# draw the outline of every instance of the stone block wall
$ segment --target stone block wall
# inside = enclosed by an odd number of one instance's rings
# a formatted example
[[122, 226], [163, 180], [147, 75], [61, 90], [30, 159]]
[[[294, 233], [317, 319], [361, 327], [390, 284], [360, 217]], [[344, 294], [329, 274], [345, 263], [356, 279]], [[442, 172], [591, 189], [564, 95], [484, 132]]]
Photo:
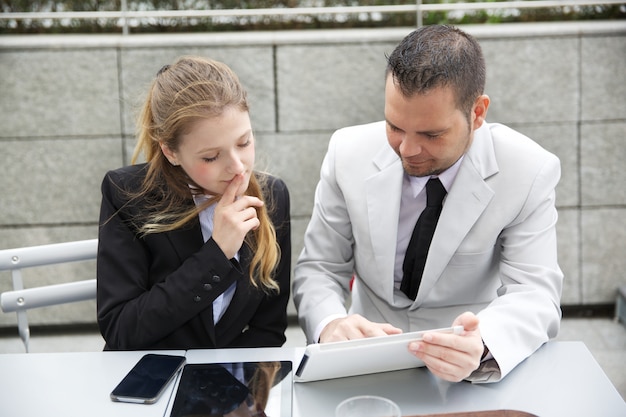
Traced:
[[[236, 71], [249, 92], [260, 167], [284, 178], [291, 190], [294, 257], [295, 263], [312, 207], [314, 189], [330, 134], [339, 127], [382, 119], [385, 57], [411, 28], [393, 29], [144, 35], [0, 36], [0, 167], [0, 249], [96, 238], [100, 197], [99, 185], [106, 171], [129, 163], [134, 145], [134, 116], [152, 78], [161, 67], [181, 55], [200, 54], [225, 62]], [[480, 40], [488, 64], [487, 92], [492, 102], [487, 120], [505, 123], [528, 135], [561, 158], [563, 176], [557, 190], [559, 259], [566, 276], [563, 297], [563, 305], [594, 305], [614, 302], [618, 286], [626, 283], [626, 173], [623, 167], [626, 157], [626, 22], [580, 22], [552, 24], [479, 25], [462, 27]], [[24, 271], [26, 287], [95, 277], [95, 262], [88, 262]], [[30, 323], [94, 323], [95, 301], [29, 311]], [[10, 289], [10, 274], [0, 272], [0, 292]], [[14, 326], [16, 316], [0, 314], [0, 327]]]

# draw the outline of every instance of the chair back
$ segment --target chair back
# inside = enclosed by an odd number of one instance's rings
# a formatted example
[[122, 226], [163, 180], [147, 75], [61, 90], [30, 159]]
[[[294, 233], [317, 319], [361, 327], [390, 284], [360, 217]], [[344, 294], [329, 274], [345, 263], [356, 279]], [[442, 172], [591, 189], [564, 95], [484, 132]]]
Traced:
[[12, 291], [3, 292], [0, 296], [0, 307], [4, 313], [16, 312], [17, 318], [19, 335], [24, 344], [26, 352], [29, 352], [30, 330], [27, 315], [28, 309], [50, 306], [92, 299], [96, 298], [96, 279], [49, 285], [25, 289], [22, 280], [21, 270], [27, 268], [95, 259], [97, 254], [98, 239], [86, 240], [1, 250], [0, 251], [0, 271], [10, 271], [12, 279]]

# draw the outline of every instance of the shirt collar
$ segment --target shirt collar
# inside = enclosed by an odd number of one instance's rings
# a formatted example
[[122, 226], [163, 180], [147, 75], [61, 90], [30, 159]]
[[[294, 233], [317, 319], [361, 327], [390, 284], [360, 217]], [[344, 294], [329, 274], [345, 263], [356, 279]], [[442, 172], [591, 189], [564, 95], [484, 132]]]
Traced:
[[417, 196], [424, 188], [429, 179], [434, 178], [439, 178], [446, 191], [449, 191], [459, 170], [462, 161], [465, 155], [462, 155], [454, 164], [443, 172], [438, 175], [434, 176], [418, 177], [412, 176], [408, 176], [410, 183], [413, 195], [413, 197], [417, 197]]

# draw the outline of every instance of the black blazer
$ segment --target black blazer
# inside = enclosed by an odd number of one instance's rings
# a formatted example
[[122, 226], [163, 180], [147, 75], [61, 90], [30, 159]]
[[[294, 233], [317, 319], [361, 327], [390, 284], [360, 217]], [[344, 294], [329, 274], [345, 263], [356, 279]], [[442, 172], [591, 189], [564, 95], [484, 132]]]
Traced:
[[[289, 193], [283, 180], [268, 176], [268, 186], [272, 201], [270, 215], [276, 230], [281, 257], [274, 276], [281, 290], [267, 294], [251, 285], [248, 276], [251, 254], [249, 247], [245, 243], [240, 252], [240, 261], [227, 259], [212, 238], [204, 243], [199, 221], [183, 229], [139, 237], [132, 222], [135, 214], [149, 209], [144, 201], [130, 202], [125, 190], [136, 191], [145, 176], [146, 164], [125, 167], [108, 172], [102, 183], [102, 197], [97, 264], [97, 312], [99, 326], [108, 350], [173, 349], [278, 346], [285, 342], [286, 312], [290, 288], [290, 261], [291, 257]], [[217, 325], [213, 324], [212, 302], [235, 281], [237, 285], [232, 301]], [[190, 195], [189, 205], [194, 205]]]

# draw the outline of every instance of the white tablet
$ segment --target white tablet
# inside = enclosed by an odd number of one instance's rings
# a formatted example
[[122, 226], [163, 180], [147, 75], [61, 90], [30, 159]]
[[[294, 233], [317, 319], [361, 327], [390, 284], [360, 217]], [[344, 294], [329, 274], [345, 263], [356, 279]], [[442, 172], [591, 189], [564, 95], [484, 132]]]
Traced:
[[438, 332], [460, 334], [463, 330], [462, 326], [453, 327], [367, 338], [338, 342], [311, 344], [306, 347], [304, 355], [295, 374], [294, 381], [299, 382], [305, 382], [390, 371], [424, 366], [423, 362], [408, 351], [408, 344], [412, 341], [420, 340], [425, 333]]

